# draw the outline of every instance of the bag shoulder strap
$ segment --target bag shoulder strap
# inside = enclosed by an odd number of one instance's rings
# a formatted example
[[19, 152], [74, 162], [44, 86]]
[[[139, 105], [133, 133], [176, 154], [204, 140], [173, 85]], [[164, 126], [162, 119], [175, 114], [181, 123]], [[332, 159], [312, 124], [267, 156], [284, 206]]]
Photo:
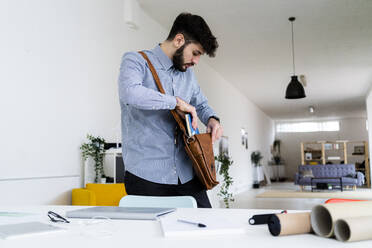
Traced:
[[[165, 92], [164, 88], [163, 88], [159, 78], [155, 69], [148, 57], [143, 51], [139, 51], [139, 52], [144, 58], [147, 62], [149, 66], [151, 72], [153, 76], [155, 81], [158, 88], [161, 93], [165, 94]], [[187, 134], [185, 126], [182, 119], [179, 115], [175, 110], [170, 110], [170, 111], [177, 123], [180, 128], [184, 134]]]

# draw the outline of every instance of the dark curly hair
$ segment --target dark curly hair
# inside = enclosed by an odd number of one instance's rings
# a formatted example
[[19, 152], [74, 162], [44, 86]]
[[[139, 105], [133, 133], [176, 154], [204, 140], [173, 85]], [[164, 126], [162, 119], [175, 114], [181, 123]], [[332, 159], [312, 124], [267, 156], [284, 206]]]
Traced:
[[202, 17], [188, 13], [180, 13], [175, 20], [172, 27], [167, 39], [169, 41], [173, 40], [176, 35], [180, 33], [184, 35], [186, 44], [195, 41], [201, 44], [206, 53], [211, 57], [215, 56], [216, 49], [218, 48], [218, 43], [216, 37], [212, 33], [210, 29], [207, 24]]

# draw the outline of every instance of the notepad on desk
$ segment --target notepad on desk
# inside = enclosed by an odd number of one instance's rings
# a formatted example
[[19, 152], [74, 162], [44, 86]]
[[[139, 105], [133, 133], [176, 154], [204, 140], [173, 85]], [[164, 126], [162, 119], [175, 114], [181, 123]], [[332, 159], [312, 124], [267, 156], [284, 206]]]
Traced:
[[[228, 220], [214, 215], [210, 216], [181, 215], [177, 213], [173, 213], [163, 217], [159, 219], [160, 221], [164, 237], [170, 237], [195, 236], [213, 235], [236, 234], [244, 234], [245, 232], [244, 226], [233, 223]], [[186, 220], [190, 222], [199, 223], [203, 224], [207, 227], [200, 227], [197, 225], [190, 224], [183, 222], [178, 221], [181, 220]]]
[[64, 231], [67, 229], [62, 228], [52, 225], [39, 222], [24, 222], [26, 223], [8, 224], [4, 225], [0, 225], [0, 238], [5, 239], [15, 238], [21, 236], [27, 236], [37, 234], [42, 234], [59, 231]]

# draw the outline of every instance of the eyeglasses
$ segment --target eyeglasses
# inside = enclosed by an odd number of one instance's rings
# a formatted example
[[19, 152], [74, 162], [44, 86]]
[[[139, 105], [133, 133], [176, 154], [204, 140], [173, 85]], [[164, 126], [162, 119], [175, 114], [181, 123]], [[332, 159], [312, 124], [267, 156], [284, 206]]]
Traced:
[[70, 221], [69, 221], [63, 217], [56, 213], [52, 211], [48, 211], [48, 216], [52, 222], [59, 222], [70, 223]]

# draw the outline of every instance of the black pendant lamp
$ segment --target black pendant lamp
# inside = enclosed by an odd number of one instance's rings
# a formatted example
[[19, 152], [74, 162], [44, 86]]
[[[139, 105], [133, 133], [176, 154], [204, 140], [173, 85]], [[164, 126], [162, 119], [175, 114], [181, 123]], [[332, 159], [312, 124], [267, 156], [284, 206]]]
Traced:
[[287, 86], [285, 98], [288, 99], [297, 99], [304, 98], [306, 97], [305, 92], [303, 86], [298, 80], [297, 76], [295, 74], [295, 64], [294, 45], [294, 41], [293, 22], [295, 21], [295, 17], [290, 17], [289, 20], [291, 22], [292, 30], [292, 48], [293, 68], [293, 76], [291, 76], [291, 80], [288, 86]]

